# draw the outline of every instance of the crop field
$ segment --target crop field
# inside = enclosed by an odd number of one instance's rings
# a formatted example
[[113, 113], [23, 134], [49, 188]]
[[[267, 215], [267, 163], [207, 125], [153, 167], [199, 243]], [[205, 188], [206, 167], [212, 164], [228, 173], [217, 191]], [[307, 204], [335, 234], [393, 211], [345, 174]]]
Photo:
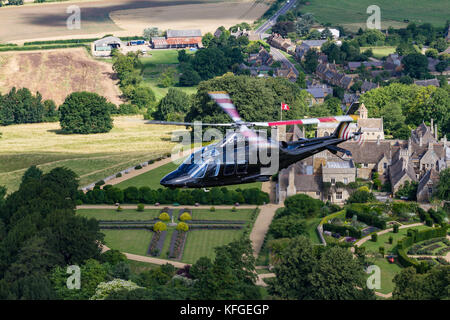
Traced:
[[92, 59], [84, 48], [75, 48], [71, 49], [65, 49], [24, 52], [8, 52], [0, 53], [0, 92], [4, 93], [8, 91], [13, 87], [19, 88], [25, 87], [34, 93], [39, 90], [44, 99], [53, 99], [58, 106], [62, 103], [67, 95], [76, 91], [86, 91], [98, 93], [117, 105], [124, 102], [120, 99], [121, 92], [116, 83], [115, 74], [112, 69], [112, 65]]
[[[227, 27], [244, 21], [251, 22], [258, 19], [268, 8], [266, 1], [256, 3], [250, 0], [178, 0], [174, 1], [158, 0], [114, 0], [102, 1], [97, 0], [66, 3], [54, 3], [0, 8], [0, 20], [3, 25], [14, 26], [13, 30], [4, 27], [0, 31], [0, 41], [13, 41], [20, 42], [33, 39], [43, 39], [86, 37], [86, 35], [98, 37], [112, 33], [117, 36], [141, 35], [144, 28], [152, 26], [162, 29], [170, 28], [175, 29], [199, 28], [204, 32], [213, 31], [220, 25]], [[74, 4], [80, 7], [81, 19], [81, 29], [68, 29], [66, 22], [70, 14], [66, 12], [67, 7]]]
[[0, 127], [0, 131], [3, 135], [0, 141], [0, 185], [7, 186], [9, 193], [17, 189], [24, 171], [31, 165], [36, 165], [45, 172], [62, 165], [73, 170], [80, 176], [80, 186], [84, 186], [144, 161], [154, 159], [170, 151], [174, 144], [170, 141], [171, 131], [180, 129], [172, 126], [158, 126], [145, 124], [139, 116], [127, 117], [115, 117], [114, 122], [114, 127], [109, 133], [85, 135], [71, 135], [61, 134], [59, 123], [47, 123], [15, 125]]
[[446, 0], [430, 0], [426, 1], [404, 0], [380, 0], [376, 1], [370, 0], [309, 0], [309, 5], [302, 6], [302, 12], [308, 12], [313, 13], [317, 20], [321, 23], [330, 23], [334, 25], [340, 25], [352, 31], [357, 31], [359, 27], [365, 28], [367, 19], [370, 15], [365, 12], [370, 5], [378, 5], [381, 10], [381, 28], [386, 29], [390, 26], [395, 27], [406, 27], [405, 18], [411, 22], [422, 23], [430, 23], [438, 27], [444, 27], [450, 11], [450, 2]]

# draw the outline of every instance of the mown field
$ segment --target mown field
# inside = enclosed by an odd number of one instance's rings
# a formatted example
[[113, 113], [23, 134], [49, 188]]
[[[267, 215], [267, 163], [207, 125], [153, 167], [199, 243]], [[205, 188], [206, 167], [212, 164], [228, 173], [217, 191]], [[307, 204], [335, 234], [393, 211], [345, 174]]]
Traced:
[[388, 46], [383, 46], [379, 47], [361, 47], [360, 50], [362, 52], [367, 51], [365, 50], [371, 49], [375, 58], [380, 59], [392, 53], [395, 53], [396, 49], [396, 47]]
[[356, 31], [360, 27], [365, 28], [367, 19], [370, 15], [365, 12], [370, 5], [378, 5], [381, 10], [381, 26], [383, 30], [390, 26], [397, 27], [406, 27], [405, 18], [412, 22], [423, 23], [427, 22], [439, 27], [444, 27], [450, 11], [450, 2], [446, 0], [430, 0], [426, 1], [404, 0], [379, 0], [375, 1], [371, 0], [309, 0], [309, 4], [302, 7], [302, 12], [311, 12], [320, 23], [330, 23], [334, 25], [341, 25], [349, 30]]
[[144, 161], [154, 159], [170, 151], [174, 145], [170, 140], [172, 131], [180, 129], [172, 126], [157, 126], [145, 124], [139, 115], [134, 117], [115, 117], [114, 122], [114, 127], [109, 133], [85, 135], [71, 135], [61, 134], [59, 123], [47, 123], [15, 125], [0, 127], [2, 134], [0, 141], [0, 185], [5, 185], [11, 193], [18, 188], [21, 177], [26, 169], [32, 165], [36, 165], [46, 172], [56, 167], [63, 166], [73, 170], [80, 176], [80, 186], [84, 186]]

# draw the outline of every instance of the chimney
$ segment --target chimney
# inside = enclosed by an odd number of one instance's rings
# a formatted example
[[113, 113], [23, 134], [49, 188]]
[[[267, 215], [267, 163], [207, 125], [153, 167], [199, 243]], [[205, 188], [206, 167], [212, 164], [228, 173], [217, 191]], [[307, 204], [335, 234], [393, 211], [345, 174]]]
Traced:
[[377, 138], [377, 145], [380, 145], [380, 135], [378, 135]]
[[423, 138], [424, 137], [420, 136], [419, 141], [419, 146], [422, 147], [423, 142]]
[[431, 133], [434, 134], [434, 130], [433, 132], [434, 128], [434, 123], [433, 125], [434, 121], [432, 117], [431, 119], [431, 124], [430, 125]]
[[277, 126], [277, 140], [280, 141], [286, 141], [286, 125], [281, 125]]
[[295, 179], [295, 170], [294, 166], [290, 166], [292, 167], [288, 168], [289, 172], [288, 184], [287, 191], [287, 195], [288, 197], [296, 194]]
[[435, 124], [434, 132], [435, 136], [435, 139], [438, 140], [438, 131], [437, 124]]

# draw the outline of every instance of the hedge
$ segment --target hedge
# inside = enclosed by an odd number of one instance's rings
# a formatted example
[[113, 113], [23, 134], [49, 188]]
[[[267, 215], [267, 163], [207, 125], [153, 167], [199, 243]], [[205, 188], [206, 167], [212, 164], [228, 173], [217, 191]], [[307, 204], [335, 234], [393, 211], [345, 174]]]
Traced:
[[361, 231], [349, 226], [342, 226], [326, 223], [324, 224], [323, 225], [323, 230], [325, 231], [329, 231], [338, 233], [343, 236], [347, 235], [346, 234], [347, 229], [348, 231], [348, 235], [354, 238], [358, 238], [358, 239], [362, 237]]
[[22, 51], [41, 50], [46, 50], [53, 49], [66, 48], [87, 47], [86, 45], [82, 44], [68, 44], [64, 45], [59, 45], [39, 46], [12, 46], [0, 47], [0, 51]]
[[411, 258], [407, 256], [407, 248], [411, 246], [415, 243], [434, 238], [446, 237], [448, 225], [437, 228], [432, 228], [420, 231], [413, 229], [408, 230], [409, 234], [410, 235], [398, 241], [397, 246], [397, 253], [400, 264], [405, 267], [413, 266], [419, 271], [422, 265], [415, 259]]
[[386, 221], [380, 218], [375, 214], [363, 212], [352, 208], [347, 208], [346, 214], [346, 218], [351, 218], [355, 215], [357, 216], [357, 220], [365, 223], [368, 225], [376, 227], [380, 229], [385, 229], [386, 227]]
[[152, 204], [156, 203], [165, 204], [179, 203], [181, 205], [193, 205], [197, 203], [204, 205], [234, 205], [235, 203], [261, 205], [265, 203], [269, 203], [269, 195], [257, 188], [229, 190], [225, 187], [219, 188], [212, 188], [210, 192], [206, 193], [200, 189], [178, 189], [160, 188], [156, 190], [145, 187], [138, 188], [133, 186], [123, 189], [108, 185], [101, 189], [97, 186], [93, 190], [89, 190], [86, 194], [80, 190], [77, 195], [77, 199], [80, 204], [103, 204], [126, 203], [135, 203]]

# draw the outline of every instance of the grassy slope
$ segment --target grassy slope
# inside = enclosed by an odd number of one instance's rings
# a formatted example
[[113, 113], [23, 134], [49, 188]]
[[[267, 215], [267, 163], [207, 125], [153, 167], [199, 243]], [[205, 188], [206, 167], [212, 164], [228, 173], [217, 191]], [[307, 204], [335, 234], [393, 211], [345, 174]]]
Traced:
[[[177, 164], [169, 163], [164, 165], [122, 182], [115, 186], [124, 189], [130, 186], [134, 186], [138, 187], [147, 186], [153, 189], [163, 188], [159, 183], [159, 182], [165, 175], [177, 168]], [[228, 189], [234, 190], [238, 188], [244, 189], [245, 188], [256, 188], [260, 189], [262, 184], [261, 182], [256, 182], [258, 183], [253, 183], [238, 185], [227, 186]]]
[[114, 121], [114, 127], [109, 133], [86, 135], [70, 135], [60, 134], [60, 128], [59, 123], [47, 123], [16, 125], [7, 126], [0, 129], [3, 135], [0, 141], [0, 185], [5, 185], [10, 192], [17, 189], [22, 175], [29, 166], [36, 165], [45, 172], [62, 165], [73, 170], [80, 176], [80, 185], [83, 186], [98, 180], [144, 161], [157, 158], [162, 154], [169, 152], [174, 145], [170, 140], [170, 133], [177, 127], [169, 126], [154, 126], [145, 124], [136, 117], [117, 117]]
[[412, 22], [423, 23], [427, 22], [439, 27], [443, 27], [448, 17], [448, 12], [450, 12], [450, 2], [446, 0], [430, 0], [426, 1], [404, 0], [390, 1], [392, 0], [379, 0], [375, 2], [371, 0], [310, 0], [310, 5], [304, 6], [302, 12], [312, 12], [320, 23], [329, 23], [342, 25], [352, 30], [356, 30], [360, 27], [365, 27], [367, 19], [370, 16], [365, 12], [370, 5], [378, 5], [381, 10], [381, 27], [384, 29], [391, 25], [394, 27], [402, 27], [406, 25], [403, 20], [408, 19]]

